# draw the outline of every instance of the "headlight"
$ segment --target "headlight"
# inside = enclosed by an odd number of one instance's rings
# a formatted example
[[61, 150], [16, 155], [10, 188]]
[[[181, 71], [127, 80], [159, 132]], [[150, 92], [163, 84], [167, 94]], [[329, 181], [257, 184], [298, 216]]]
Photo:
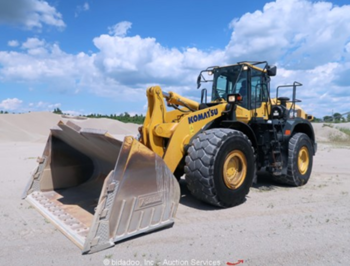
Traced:
[[239, 94], [229, 94], [227, 97], [227, 102], [230, 103], [234, 103], [239, 102], [243, 100], [243, 97]]
[[236, 96], [234, 95], [229, 95], [228, 98], [227, 102], [230, 103], [234, 103], [236, 100]]

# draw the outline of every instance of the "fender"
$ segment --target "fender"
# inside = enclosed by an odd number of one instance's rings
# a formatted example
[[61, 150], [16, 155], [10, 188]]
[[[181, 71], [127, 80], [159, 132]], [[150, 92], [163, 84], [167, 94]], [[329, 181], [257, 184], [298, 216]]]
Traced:
[[257, 151], [257, 141], [256, 136], [251, 127], [244, 123], [239, 121], [230, 121], [230, 123], [224, 123], [225, 127], [243, 132], [250, 140], [251, 141], [255, 151]]
[[312, 142], [314, 149], [314, 156], [317, 150], [317, 144], [316, 142], [314, 130], [312, 124], [307, 120], [298, 117], [294, 119], [287, 120], [283, 130], [283, 137], [287, 142], [294, 134], [299, 133], [304, 133], [309, 137]]

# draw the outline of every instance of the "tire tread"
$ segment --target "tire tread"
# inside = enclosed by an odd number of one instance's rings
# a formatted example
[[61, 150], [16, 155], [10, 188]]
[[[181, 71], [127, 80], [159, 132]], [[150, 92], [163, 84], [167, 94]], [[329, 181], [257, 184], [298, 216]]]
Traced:
[[[223, 207], [227, 207], [237, 205], [244, 201], [246, 194], [250, 191], [248, 189], [247, 193], [237, 198], [229, 205], [226, 204], [220, 201], [215, 187], [214, 176], [214, 163], [218, 154], [218, 151], [225, 141], [232, 136], [237, 135], [246, 140], [249, 144], [254, 155], [254, 149], [251, 142], [247, 136], [240, 131], [224, 128], [217, 128], [215, 129], [207, 130], [200, 134], [192, 141], [192, 145], [188, 148], [188, 154], [185, 160], [186, 164], [184, 170], [185, 170], [187, 185], [192, 194], [197, 198], [213, 205]], [[254, 180], [256, 173], [254, 170]]]

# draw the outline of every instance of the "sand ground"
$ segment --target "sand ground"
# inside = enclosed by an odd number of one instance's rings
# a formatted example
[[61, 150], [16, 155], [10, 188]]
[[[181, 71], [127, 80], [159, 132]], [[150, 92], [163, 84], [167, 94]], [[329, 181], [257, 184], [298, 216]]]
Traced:
[[[181, 199], [174, 226], [169, 228], [118, 243], [115, 247], [90, 255], [82, 255], [78, 248], [24, 200], [21, 200], [21, 195], [28, 180], [30, 172], [36, 165], [36, 157], [42, 154], [49, 127], [62, 118], [48, 114], [33, 114], [22, 121], [23, 118], [13, 117], [9, 120], [0, 115], [0, 159], [1, 163], [0, 184], [0, 265], [227, 265], [227, 262], [236, 263], [243, 259], [239, 265], [349, 265], [350, 253], [350, 146], [330, 143], [322, 126], [315, 126], [315, 131], [321, 136], [326, 135], [319, 144], [318, 152], [314, 159], [313, 171], [309, 183], [302, 187], [296, 188], [285, 187], [275, 184], [263, 175], [259, 175], [259, 183], [251, 189], [245, 203], [231, 209], [218, 209], [199, 202], [191, 196], [182, 180], [181, 185]], [[90, 121], [92, 127], [97, 124], [115, 129], [114, 134], [121, 135], [136, 132], [137, 126], [131, 125], [114, 124], [109, 121]], [[116, 130], [119, 126], [123, 126], [124, 132]], [[34, 121], [33, 116], [36, 120], [41, 117], [43, 122]]]

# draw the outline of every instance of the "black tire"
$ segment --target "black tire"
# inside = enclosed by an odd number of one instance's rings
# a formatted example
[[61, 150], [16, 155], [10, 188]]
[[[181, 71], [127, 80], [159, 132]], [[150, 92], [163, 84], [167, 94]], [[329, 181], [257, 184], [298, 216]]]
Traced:
[[[188, 150], [188, 154], [185, 159], [185, 178], [189, 189], [196, 198], [216, 206], [225, 207], [231, 207], [242, 203], [249, 191], [256, 173], [254, 150], [250, 141], [246, 135], [239, 131], [230, 129], [211, 129], [199, 134], [194, 138], [191, 145]], [[223, 173], [224, 169], [224, 163], [228, 167], [230, 155], [237, 153], [241, 156], [244, 168], [243, 177], [237, 187], [229, 188], [225, 182]], [[227, 172], [229, 168], [225, 168]]]
[[314, 152], [312, 143], [310, 139], [306, 134], [302, 133], [297, 133], [293, 135], [289, 141], [288, 150], [288, 158], [287, 175], [278, 176], [274, 176], [274, 178], [277, 182], [295, 187], [305, 185], [308, 181], [310, 177], [312, 169], [313, 161], [313, 156]]

